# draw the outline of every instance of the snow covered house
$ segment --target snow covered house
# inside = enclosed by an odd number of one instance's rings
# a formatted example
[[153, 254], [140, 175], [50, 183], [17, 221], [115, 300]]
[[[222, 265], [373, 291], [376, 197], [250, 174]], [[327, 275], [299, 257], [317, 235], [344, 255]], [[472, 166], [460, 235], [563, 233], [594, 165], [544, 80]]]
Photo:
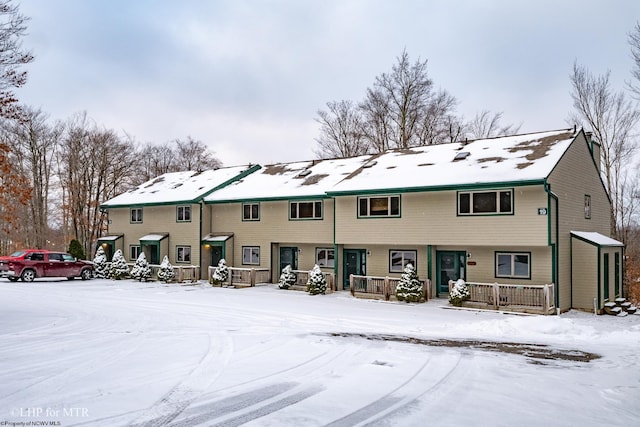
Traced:
[[[413, 263], [421, 279], [430, 279], [432, 295], [446, 295], [449, 281], [461, 278], [469, 282], [526, 285], [554, 284], [554, 304], [563, 311], [573, 308], [590, 309], [618, 296], [621, 292], [623, 245], [608, 237], [610, 202], [599, 172], [600, 146], [581, 130], [567, 129], [413, 148], [351, 158], [221, 169], [199, 173], [168, 174], [102, 204], [109, 213], [109, 234], [100, 241], [124, 249], [132, 261], [141, 249], [153, 263], [167, 253], [173, 263], [181, 263], [188, 248], [191, 263], [200, 263], [202, 276], [223, 257], [231, 267], [268, 269], [273, 282], [288, 263], [293, 269], [310, 270], [316, 263], [326, 272], [334, 272], [338, 289], [348, 289], [350, 274], [399, 277], [407, 263]], [[185, 222], [184, 211], [188, 206], [190, 219]]]
[[101, 205], [101, 209], [108, 214], [108, 234], [97, 241], [105, 250], [109, 261], [114, 251], [120, 248], [128, 261], [133, 262], [137, 259], [140, 252], [144, 252], [150, 264], [159, 264], [165, 255], [169, 257], [170, 262], [175, 265], [201, 265], [200, 236], [202, 223], [210, 223], [209, 214], [201, 202], [204, 196], [258, 169], [257, 165], [249, 165], [211, 170], [168, 173], [142, 184], [136, 188], [112, 198]]

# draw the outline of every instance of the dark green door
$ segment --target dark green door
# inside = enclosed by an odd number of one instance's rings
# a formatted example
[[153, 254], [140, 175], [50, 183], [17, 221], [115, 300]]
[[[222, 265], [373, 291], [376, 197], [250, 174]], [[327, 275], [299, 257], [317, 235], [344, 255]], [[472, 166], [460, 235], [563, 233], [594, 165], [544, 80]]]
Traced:
[[280, 247], [280, 272], [288, 265], [290, 265], [292, 270], [298, 270], [298, 247]]
[[212, 246], [210, 247], [211, 255], [211, 266], [217, 266], [219, 262], [223, 257], [223, 250], [222, 246]]
[[148, 258], [150, 264], [156, 265], [160, 264], [159, 253], [159, 246], [155, 244], [148, 244], [150, 245], [146, 245], [146, 246], [148, 253], [145, 254]]
[[343, 289], [349, 289], [350, 284], [349, 279], [351, 274], [358, 275], [366, 275], [366, 251], [363, 249], [344, 249], [344, 266]]
[[621, 296], [620, 287], [620, 254], [621, 253], [617, 252], [616, 251], [615, 256], [614, 272], [615, 276], [614, 279], [615, 293], [614, 297], [616, 297], [616, 298]]
[[466, 280], [466, 251], [437, 251], [437, 285], [438, 293], [448, 293], [449, 291], [448, 284], [449, 280], [455, 281], [459, 279]]
[[609, 285], [610, 287], [609, 274], [609, 254], [605, 252], [604, 256], [604, 260], [603, 283], [604, 290], [603, 288], [603, 301], [609, 298], [610, 292]]

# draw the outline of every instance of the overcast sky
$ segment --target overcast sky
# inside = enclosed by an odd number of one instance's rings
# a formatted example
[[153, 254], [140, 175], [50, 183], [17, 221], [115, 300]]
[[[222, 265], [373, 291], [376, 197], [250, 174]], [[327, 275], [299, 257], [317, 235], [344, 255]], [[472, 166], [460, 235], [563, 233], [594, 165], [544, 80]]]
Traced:
[[22, 103], [41, 108], [54, 119], [64, 119], [84, 110], [97, 124], [134, 136], [137, 141], [159, 143], [188, 136], [204, 141], [226, 166], [250, 163], [270, 163], [312, 159], [318, 133], [315, 113], [329, 101], [348, 99], [360, 102], [378, 74], [389, 71], [404, 48], [412, 61], [428, 59], [428, 73], [437, 87], [445, 89], [458, 99], [457, 113], [469, 119], [481, 110], [503, 111], [503, 124], [522, 123], [521, 132], [567, 128], [566, 118], [571, 108], [569, 76], [574, 60], [598, 74], [611, 70], [612, 81], [618, 90], [629, 79], [632, 66], [627, 36], [640, 19], [640, 0], [432, 1], [422, 0], [230, 0], [226, 1], [202, 0], [159, 1], [141, 0], [21, 0], [21, 12], [31, 18], [24, 47], [32, 50], [36, 58], [27, 68], [30, 81], [17, 92]]

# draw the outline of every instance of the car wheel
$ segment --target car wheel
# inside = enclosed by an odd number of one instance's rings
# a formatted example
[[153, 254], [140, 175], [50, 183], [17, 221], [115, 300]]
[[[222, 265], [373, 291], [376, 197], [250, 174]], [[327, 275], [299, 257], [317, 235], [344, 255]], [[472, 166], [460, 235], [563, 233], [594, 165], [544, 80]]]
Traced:
[[12, 282], [16, 282], [20, 279], [17, 277], [9, 277], [8, 279]]
[[26, 269], [28, 270], [24, 270], [21, 275], [21, 278], [23, 282], [31, 282], [35, 279], [36, 275], [35, 276], [35, 271], [30, 269]]
[[91, 278], [91, 270], [87, 269], [83, 270], [82, 269], [81, 275], [82, 276], [80, 276], [82, 280], [87, 280]]

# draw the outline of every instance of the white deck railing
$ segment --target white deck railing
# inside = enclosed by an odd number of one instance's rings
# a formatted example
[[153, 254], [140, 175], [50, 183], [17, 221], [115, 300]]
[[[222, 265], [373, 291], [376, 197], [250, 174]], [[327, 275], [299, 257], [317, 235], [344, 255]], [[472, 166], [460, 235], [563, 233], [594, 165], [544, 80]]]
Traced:
[[[270, 270], [267, 268], [246, 268], [228, 267], [229, 272], [229, 276], [226, 282], [219, 284], [226, 286], [254, 286], [257, 284], [270, 282]], [[211, 284], [212, 282], [212, 277], [216, 268], [215, 266], [208, 266], [208, 279]]]
[[[350, 275], [350, 291], [353, 296], [382, 296], [386, 300], [390, 300], [393, 296], [395, 298], [396, 288], [400, 280], [398, 277], [353, 275]], [[423, 298], [427, 301], [430, 297], [430, 280], [428, 279], [420, 280], [423, 288]]]
[[[466, 282], [468, 288], [470, 293], [470, 298], [463, 303], [463, 306], [478, 308], [486, 308], [496, 310], [527, 312], [546, 314], [551, 314], [555, 312], [555, 284], [535, 285], [508, 284], [490, 283]], [[450, 293], [455, 283], [449, 280], [449, 291]]]

